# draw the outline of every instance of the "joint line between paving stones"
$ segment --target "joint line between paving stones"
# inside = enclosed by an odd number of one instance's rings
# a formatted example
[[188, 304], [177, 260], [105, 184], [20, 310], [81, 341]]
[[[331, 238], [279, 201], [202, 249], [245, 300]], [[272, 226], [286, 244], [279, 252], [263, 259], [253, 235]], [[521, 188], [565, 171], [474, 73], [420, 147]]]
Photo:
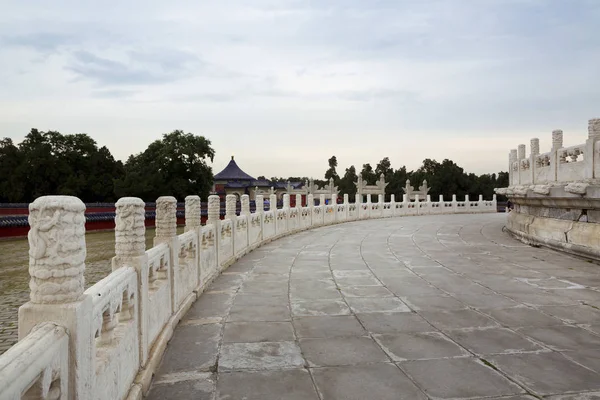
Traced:
[[[288, 304], [291, 324], [295, 342], [299, 349], [301, 355], [304, 360], [304, 367], [307, 371], [311, 380], [314, 390], [319, 400], [324, 400], [316, 384], [316, 382], [308, 364], [308, 361], [304, 355], [298, 336], [294, 323], [294, 318], [292, 310], [291, 293], [291, 285], [292, 271], [297, 259], [299, 255], [309, 244], [305, 244], [296, 254], [292, 262], [288, 276]], [[317, 238], [321, 238], [325, 235], [321, 235]], [[313, 241], [309, 243], [314, 243], [316, 240], [311, 240]]]

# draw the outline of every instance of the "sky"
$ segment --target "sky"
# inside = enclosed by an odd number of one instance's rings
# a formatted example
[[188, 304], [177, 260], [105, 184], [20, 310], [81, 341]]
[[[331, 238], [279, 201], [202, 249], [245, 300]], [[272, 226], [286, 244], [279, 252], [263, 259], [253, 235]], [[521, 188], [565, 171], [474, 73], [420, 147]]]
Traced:
[[212, 166], [216, 174], [234, 157], [249, 175], [322, 177], [332, 154], [338, 158], [340, 176], [349, 165], [374, 164], [388, 156], [393, 168], [417, 169], [424, 158], [451, 159], [468, 171], [480, 174], [507, 170], [509, 150], [532, 139], [539, 137], [541, 153], [550, 149], [552, 129], [563, 129], [565, 146], [585, 142], [588, 118], [600, 118], [600, 0], [281, 0], [157, 1], [145, 0], [90, 2], [73, 0], [31, 1], [0, 0], [0, 135], [20, 142], [31, 128], [88, 134], [120, 160], [144, 150], [151, 142], [176, 129], [208, 137], [217, 153]]

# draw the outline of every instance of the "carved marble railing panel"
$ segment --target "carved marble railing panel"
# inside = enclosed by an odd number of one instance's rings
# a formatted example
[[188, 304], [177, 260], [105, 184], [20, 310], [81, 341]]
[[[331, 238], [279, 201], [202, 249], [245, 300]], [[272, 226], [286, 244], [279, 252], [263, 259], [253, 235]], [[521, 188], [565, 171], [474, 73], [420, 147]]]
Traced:
[[209, 281], [216, 276], [218, 270], [217, 261], [218, 258], [217, 241], [215, 225], [209, 224], [202, 227], [200, 241], [200, 276], [201, 284], [204, 285]]
[[405, 215], [418, 215], [419, 206], [418, 208], [419, 203], [417, 202], [408, 202], [404, 204], [406, 204], [406, 208], [404, 214]]
[[[585, 150], [585, 144], [558, 149], [557, 151], [556, 180], [560, 182], [565, 182], [582, 180], [585, 176], [585, 167], [586, 161], [584, 156]], [[525, 182], [521, 181], [521, 183], [529, 183]]]
[[407, 203], [402, 202], [398, 202], [393, 205], [392, 210], [393, 216], [401, 216], [405, 215], [406, 211], [406, 205]]
[[232, 220], [228, 219], [225, 219], [220, 222], [219, 232], [218, 255], [219, 269], [222, 269], [229, 262], [233, 259], [234, 255], [234, 243], [233, 232], [234, 226]]
[[288, 218], [288, 210], [286, 209], [277, 209], [273, 211], [275, 211], [276, 219], [276, 235], [279, 235], [284, 234], [288, 232], [288, 228], [287, 224]]
[[425, 202], [420, 202], [416, 204], [417, 210], [418, 210], [417, 213], [419, 215], [427, 215], [431, 213], [430, 210], [430, 204], [432, 203], [427, 202], [423, 201]]
[[324, 206], [320, 205], [318, 206], [313, 207], [312, 212], [312, 226], [320, 226], [324, 224]]
[[383, 215], [383, 203], [371, 203], [370, 216], [370, 218], [381, 218]]
[[171, 302], [170, 263], [170, 250], [167, 243], [162, 243], [146, 251], [148, 259], [147, 267], [148, 269], [148, 297], [147, 306], [142, 310], [140, 318], [145, 319], [145, 325], [148, 330], [148, 348], [152, 348], [154, 342], [171, 316], [171, 307], [165, 307]]
[[53, 400], [57, 399], [66, 400], [70, 398], [68, 389], [69, 375], [69, 337], [65, 328], [50, 322], [44, 322], [34, 327], [28, 335], [5, 352], [0, 358], [0, 399], [30, 399]]
[[311, 207], [302, 207], [299, 213], [299, 225], [300, 229], [304, 229], [309, 228], [312, 224], [312, 216]]
[[269, 239], [275, 236], [276, 232], [275, 225], [275, 210], [264, 211], [263, 218], [263, 240]]
[[93, 339], [92, 365], [95, 372], [92, 393], [96, 399], [122, 399], [126, 397], [139, 369], [139, 333], [137, 301], [137, 275], [133, 267], [124, 267], [116, 270], [85, 291], [85, 295], [89, 296], [93, 303], [91, 318]]
[[365, 219], [369, 218], [371, 209], [371, 203], [360, 203], [359, 205], [358, 203], [359, 211], [359, 219]]
[[342, 204], [337, 204], [336, 207], [336, 221], [342, 222], [347, 220], [348, 219], [347, 212], [348, 206], [347, 202]]
[[390, 202], [388, 203], [383, 203], [382, 212], [382, 216], [385, 217], [391, 217], [393, 214], [393, 210], [392, 205], [394, 204]]
[[250, 215], [249, 219], [248, 228], [248, 243], [251, 248], [253, 248], [262, 241], [262, 222], [263, 218], [261, 213], [255, 213]]
[[288, 231], [290, 232], [297, 231], [300, 227], [300, 213], [298, 208], [290, 208], [288, 214]]
[[354, 220], [358, 219], [359, 206], [357, 204], [353, 203], [352, 204], [348, 204], [348, 220]]
[[192, 292], [199, 284], [199, 250], [197, 231], [191, 230], [178, 236], [179, 254], [178, 261], [178, 265], [176, 269], [174, 278], [178, 283], [177, 288], [178, 292], [176, 295], [178, 309], [181, 304]]
[[324, 217], [324, 221], [323, 223], [327, 225], [331, 224], [335, 222], [335, 216], [336, 206], [330, 204], [324, 206], [324, 214], [323, 219]]
[[236, 256], [239, 256], [247, 251], [248, 245], [248, 216], [241, 215], [236, 217], [235, 222], [235, 228], [234, 230], [235, 234], [234, 245], [235, 247], [234, 251]]
[[538, 155], [534, 155], [533, 174], [533, 182], [542, 183], [556, 180], [555, 179], [555, 168], [551, 164], [552, 156], [552, 152], [548, 152]]

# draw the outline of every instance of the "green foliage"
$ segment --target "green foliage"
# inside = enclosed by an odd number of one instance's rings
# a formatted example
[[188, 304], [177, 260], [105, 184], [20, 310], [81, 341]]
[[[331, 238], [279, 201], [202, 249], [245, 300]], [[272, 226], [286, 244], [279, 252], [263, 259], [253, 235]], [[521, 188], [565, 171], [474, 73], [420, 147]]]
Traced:
[[328, 182], [332, 177], [335, 185], [337, 185], [338, 184], [340, 179], [338, 173], [337, 175], [336, 169], [338, 164], [336, 156], [334, 154], [328, 161], [329, 168], [325, 173], [325, 180]]
[[191, 133], [185, 133], [180, 130], [175, 130], [150, 144], [144, 152], [129, 157], [125, 166], [125, 176], [115, 181], [115, 191], [118, 196], [132, 196], [139, 197], [147, 201], [154, 201], [157, 197], [169, 195], [181, 200], [191, 194], [196, 194], [203, 198], [207, 198], [213, 182], [212, 168], [207, 164], [206, 159], [213, 160], [215, 154], [210, 141], [202, 136], [196, 136]]
[[[421, 167], [414, 171], [407, 172], [405, 165], [394, 171], [388, 157], [384, 157], [376, 166], [375, 171], [369, 163], [364, 164], [360, 173], [364, 181], [371, 185], [375, 184], [381, 174], [383, 174], [388, 185], [386, 189], [386, 201], [388, 201], [393, 193], [399, 201], [402, 197], [407, 179], [411, 180], [411, 184], [417, 191], [425, 179], [431, 189], [429, 193], [436, 201], [441, 193], [449, 201], [454, 193], [461, 199], [467, 194], [472, 198], [476, 198], [480, 193], [486, 198], [491, 199], [494, 193], [494, 188], [508, 186], [508, 172], [501, 172], [497, 174], [485, 174], [478, 176], [472, 173], [468, 174], [460, 167], [448, 158], [440, 163], [431, 159], [425, 159]], [[346, 173], [339, 183], [340, 194], [348, 193], [352, 199], [356, 191], [355, 183], [357, 179], [355, 167], [346, 168]]]
[[374, 185], [376, 182], [378, 178], [377, 174], [369, 163], [365, 164], [363, 164], [363, 167], [361, 172], [361, 176], [364, 182], [365, 181], [366, 181], [368, 185]]
[[0, 141], [0, 202], [30, 202], [43, 195], [74, 195], [86, 202], [112, 202], [123, 196], [135, 196], [151, 202], [161, 195], [172, 195], [181, 200], [188, 194], [198, 194], [206, 198], [212, 185], [212, 170], [205, 162], [208, 157], [212, 162], [214, 151], [206, 138], [175, 131], [154, 142], [142, 153], [130, 157], [125, 165], [114, 158], [106, 147], [98, 147], [95, 141], [86, 134], [64, 134], [54, 131], [43, 132], [33, 129], [17, 147], [8, 137]]
[[106, 147], [98, 148], [96, 142], [86, 134], [63, 135], [55, 131], [41, 132], [33, 128], [18, 146], [14, 146], [11, 139], [6, 138], [0, 142], [0, 174], [2, 181], [0, 188], [0, 201], [11, 202], [29, 202], [42, 195], [60, 194], [77, 196], [86, 202], [114, 201], [113, 179], [123, 174], [123, 166], [121, 162], [114, 159]]

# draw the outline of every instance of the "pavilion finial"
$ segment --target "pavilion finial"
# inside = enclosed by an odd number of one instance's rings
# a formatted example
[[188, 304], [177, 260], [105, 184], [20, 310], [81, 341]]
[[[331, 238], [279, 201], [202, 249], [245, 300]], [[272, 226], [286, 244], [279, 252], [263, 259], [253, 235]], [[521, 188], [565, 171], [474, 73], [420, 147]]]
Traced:
[[231, 160], [234, 160], [234, 155], [232, 155], [231, 158]]

